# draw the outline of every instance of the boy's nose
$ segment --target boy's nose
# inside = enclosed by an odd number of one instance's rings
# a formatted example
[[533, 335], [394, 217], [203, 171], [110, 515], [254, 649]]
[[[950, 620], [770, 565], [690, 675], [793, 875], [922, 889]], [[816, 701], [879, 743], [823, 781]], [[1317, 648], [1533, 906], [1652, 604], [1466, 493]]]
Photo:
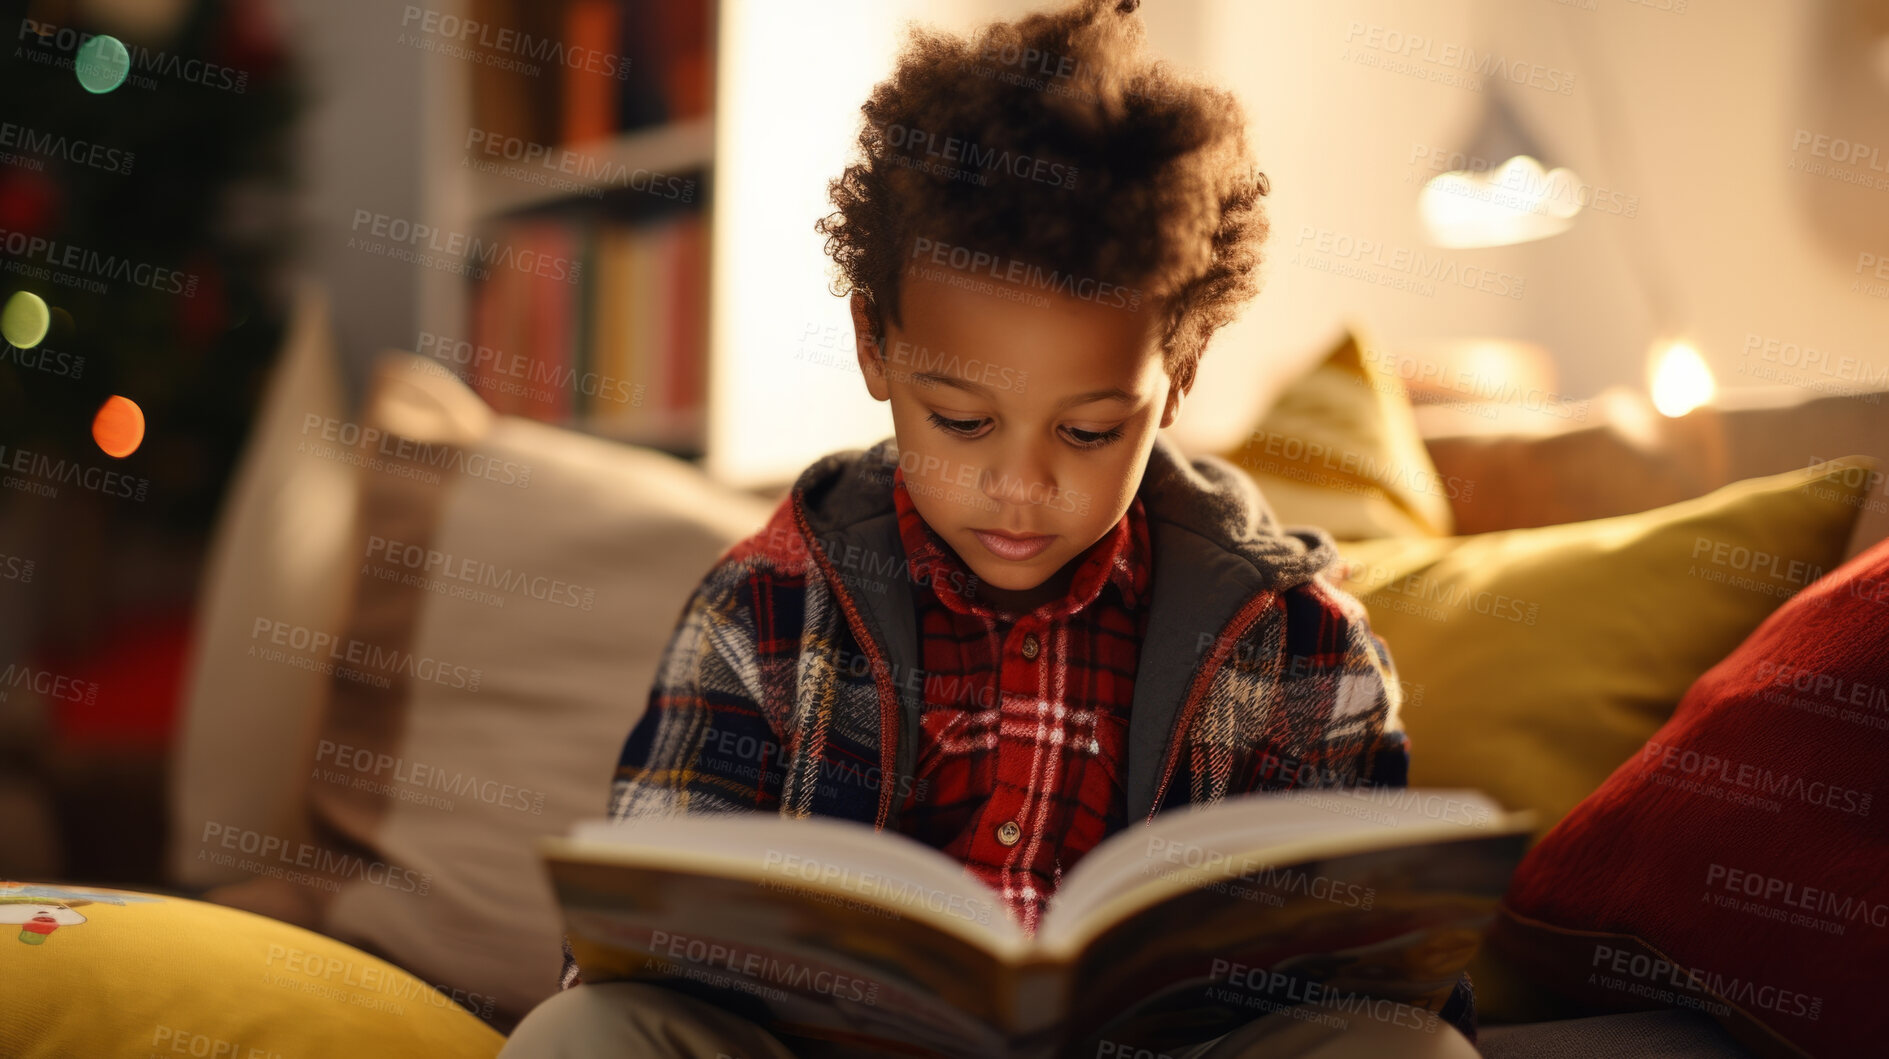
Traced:
[[1023, 505], [1049, 493], [1049, 463], [1035, 452], [1026, 450], [1005, 457], [985, 466], [982, 473], [982, 488], [986, 496], [999, 503]]

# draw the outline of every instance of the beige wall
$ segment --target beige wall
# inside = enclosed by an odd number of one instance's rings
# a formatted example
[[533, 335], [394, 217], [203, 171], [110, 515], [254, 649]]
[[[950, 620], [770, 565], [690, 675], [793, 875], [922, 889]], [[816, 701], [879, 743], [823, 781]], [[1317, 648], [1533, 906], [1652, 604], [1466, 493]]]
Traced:
[[[1859, 252], [1889, 253], [1889, 188], [1860, 190], [1788, 167], [1814, 158], [1809, 149], [1791, 150], [1799, 129], [1878, 144], [1877, 166], [1889, 166], [1889, 135], [1859, 124], [1855, 114], [1889, 115], [1889, 81], [1849, 78], [1850, 119], [1819, 103], [1819, 37], [1839, 11], [1819, 0], [1692, 1], [1679, 13], [1625, 0], [1564, 4], [1549, 0], [1446, 0], [1421, 5], [1374, 0], [1307, 5], [1274, 0], [1204, 0], [1185, 20], [1195, 31], [1191, 60], [1237, 89], [1248, 104], [1261, 161], [1274, 179], [1276, 224], [1269, 287], [1245, 318], [1217, 342], [1186, 428], [1194, 439], [1227, 439], [1339, 320], [1354, 313], [1391, 345], [1466, 335], [1508, 336], [1540, 342], [1555, 352], [1564, 391], [1580, 397], [1612, 384], [1643, 385], [1645, 349], [1666, 329], [1689, 334], [1725, 388], [1757, 384], [1744, 351], [1751, 334], [1858, 359], [1851, 378], [1889, 372], [1889, 300], [1852, 290]], [[1517, 85], [1509, 96], [1551, 165], [1570, 165], [1589, 183], [1638, 199], [1634, 217], [1585, 211], [1566, 234], [1514, 247], [1441, 253], [1524, 277], [1519, 301], [1456, 289], [1423, 297], [1293, 265], [1292, 254], [1303, 225], [1340, 230], [1390, 246], [1424, 247], [1407, 164], [1415, 144], [1456, 147], [1472, 133], [1483, 95], [1358, 63], [1372, 27], [1428, 37], [1432, 55], [1455, 43], [1575, 76], [1568, 94]], [[1847, 224], [1813, 224], [1815, 197], [1834, 195]], [[1179, 33], [1167, 41], [1173, 54], [1189, 44]], [[1819, 381], [1845, 385], [1834, 371]]]
[[[1611, 385], [1643, 386], [1647, 347], [1667, 331], [1691, 337], [1725, 388], [1760, 382], [1741, 370], [1750, 334], [1858, 359], [1852, 375], [1889, 373], [1889, 299], [1851, 291], [1859, 252], [1889, 253], [1889, 189], [1858, 190], [1790, 169], [1794, 132], [1846, 134], [1881, 146], [1876, 165], [1889, 166], [1889, 129], [1871, 133], [1819, 103], [1817, 42], [1835, 12], [1864, 0], [1685, 0], [1682, 13], [1631, 0], [1340, 0], [1146, 0], [1153, 51], [1232, 87], [1246, 102], [1259, 161], [1274, 183], [1268, 287], [1241, 320], [1216, 339], [1174, 433], [1185, 446], [1217, 446], [1237, 441], [1281, 385], [1312, 359], [1347, 317], [1362, 322], [1393, 348], [1441, 338], [1484, 336], [1530, 339], [1554, 351], [1564, 394], [1584, 397]], [[842, 166], [865, 92], [889, 67], [901, 20], [911, 17], [965, 31], [981, 19], [1041, 8], [1040, 0], [831, 0], [787, 9], [761, 0], [732, 0], [722, 70], [737, 77], [770, 52], [786, 64], [780, 75], [727, 83], [718, 176], [716, 470], [740, 482], [779, 478], [832, 449], [865, 444], [891, 431], [886, 408], [867, 399], [853, 367], [844, 306], [826, 293], [828, 270], [811, 222], [824, 211], [824, 181]], [[1489, 93], [1382, 69], [1391, 33], [1424, 37], [1430, 54], [1473, 48], [1572, 87], [1509, 86], [1508, 96], [1550, 165], [1568, 165], [1634, 215], [1586, 210], [1563, 235], [1498, 249], [1438, 250], [1418, 225], [1413, 152], [1467, 147]], [[1387, 255], [1424, 253], [1456, 270], [1491, 269], [1522, 288], [1520, 299], [1444, 283], [1420, 294], [1332, 273], [1339, 256], [1318, 249], [1345, 239], [1374, 241]], [[1854, 110], [1889, 117], [1889, 88], [1871, 74], [1845, 88]], [[807, 366], [837, 352], [838, 368]], [[1880, 107], [1854, 87], [1883, 93]], [[1418, 60], [1427, 77], [1446, 69]]]

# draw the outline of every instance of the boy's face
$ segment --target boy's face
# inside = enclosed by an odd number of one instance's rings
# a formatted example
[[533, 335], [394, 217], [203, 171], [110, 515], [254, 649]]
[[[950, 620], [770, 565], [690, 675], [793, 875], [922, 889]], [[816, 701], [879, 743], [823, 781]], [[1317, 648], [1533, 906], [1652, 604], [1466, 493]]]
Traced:
[[919, 514], [979, 578], [978, 597], [1002, 609], [1027, 610], [1066, 592], [1077, 558], [1121, 519], [1137, 491], [1158, 429], [1173, 423], [1180, 401], [1161, 363], [1153, 311], [1145, 300], [1132, 310], [978, 276], [981, 288], [1005, 288], [1014, 298], [953, 286], [940, 269], [921, 276], [908, 270], [899, 289], [902, 326], [887, 320], [883, 352], [875, 347], [862, 295], [854, 295], [853, 312], [860, 365], [873, 398], [890, 402], [907, 490]]

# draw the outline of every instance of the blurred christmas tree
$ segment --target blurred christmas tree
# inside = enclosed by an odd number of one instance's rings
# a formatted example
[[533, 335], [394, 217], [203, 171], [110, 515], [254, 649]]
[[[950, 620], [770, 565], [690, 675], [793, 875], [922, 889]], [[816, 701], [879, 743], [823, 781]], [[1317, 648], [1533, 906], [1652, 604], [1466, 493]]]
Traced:
[[[0, 665], [90, 689], [77, 703], [41, 684], [0, 693], [0, 783], [25, 834], [60, 836], [14, 856], [20, 866], [136, 885], [158, 881], [165, 805], [162, 777], [191, 614], [208, 535], [283, 335], [294, 188], [291, 138], [301, 94], [267, 0], [36, 0], [8, 6], [9, 49], [0, 60], [0, 299], [29, 291], [51, 307], [51, 330], [27, 349], [0, 342]], [[140, 446], [118, 459], [92, 440], [93, 415], [115, 394], [141, 406], [146, 429]], [[79, 83], [100, 71], [86, 43], [101, 34], [126, 62], [122, 84], [96, 93]], [[141, 496], [127, 497], [106, 476], [141, 484]]]
[[[94, 536], [111, 539], [110, 525], [182, 537], [200, 536], [209, 524], [247, 430], [260, 384], [281, 340], [285, 307], [282, 270], [289, 249], [293, 184], [291, 131], [301, 95], [265, 0], [65, 0], [33, 3], [7, 26], [14, 40], [0, 76], [0, 296], [30, 290], [53, 308], [53, 328], [34, 350], [0, 345], [0, 446], [149, 480], [143, 503], [97, 502], [82, 489], [60, 489], [59, 518], [106, 520]], [[142, 447], [122, 460], [103, 454], [91, 439], [92, 416], [110, 395], [127, 396], [143, 409], [149, 431]], [[83, 87], [72, 66], [92, 35], [109, 35], [123, 42], [129, 57], [127, 77], [116, 89], [96, 94]]]

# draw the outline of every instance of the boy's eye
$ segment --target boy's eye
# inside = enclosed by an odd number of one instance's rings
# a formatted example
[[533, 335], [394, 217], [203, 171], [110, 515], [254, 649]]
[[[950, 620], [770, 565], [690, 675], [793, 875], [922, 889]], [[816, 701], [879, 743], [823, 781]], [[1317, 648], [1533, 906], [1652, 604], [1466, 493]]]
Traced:
[[1088, 431], [1072, 427], [1066, 428], [1071, 438], [1080, 448], [1099, 448], [1112, 442], [1123, 435], [1123, 430], [1120, 426], [1104, 431]]
[[971, 435], [982, 425], [983, 421], [976, 419], [964, 420], [947, 418], [935, 412], [928, 412], [928, 421], [945, 431], [967, 436]]

